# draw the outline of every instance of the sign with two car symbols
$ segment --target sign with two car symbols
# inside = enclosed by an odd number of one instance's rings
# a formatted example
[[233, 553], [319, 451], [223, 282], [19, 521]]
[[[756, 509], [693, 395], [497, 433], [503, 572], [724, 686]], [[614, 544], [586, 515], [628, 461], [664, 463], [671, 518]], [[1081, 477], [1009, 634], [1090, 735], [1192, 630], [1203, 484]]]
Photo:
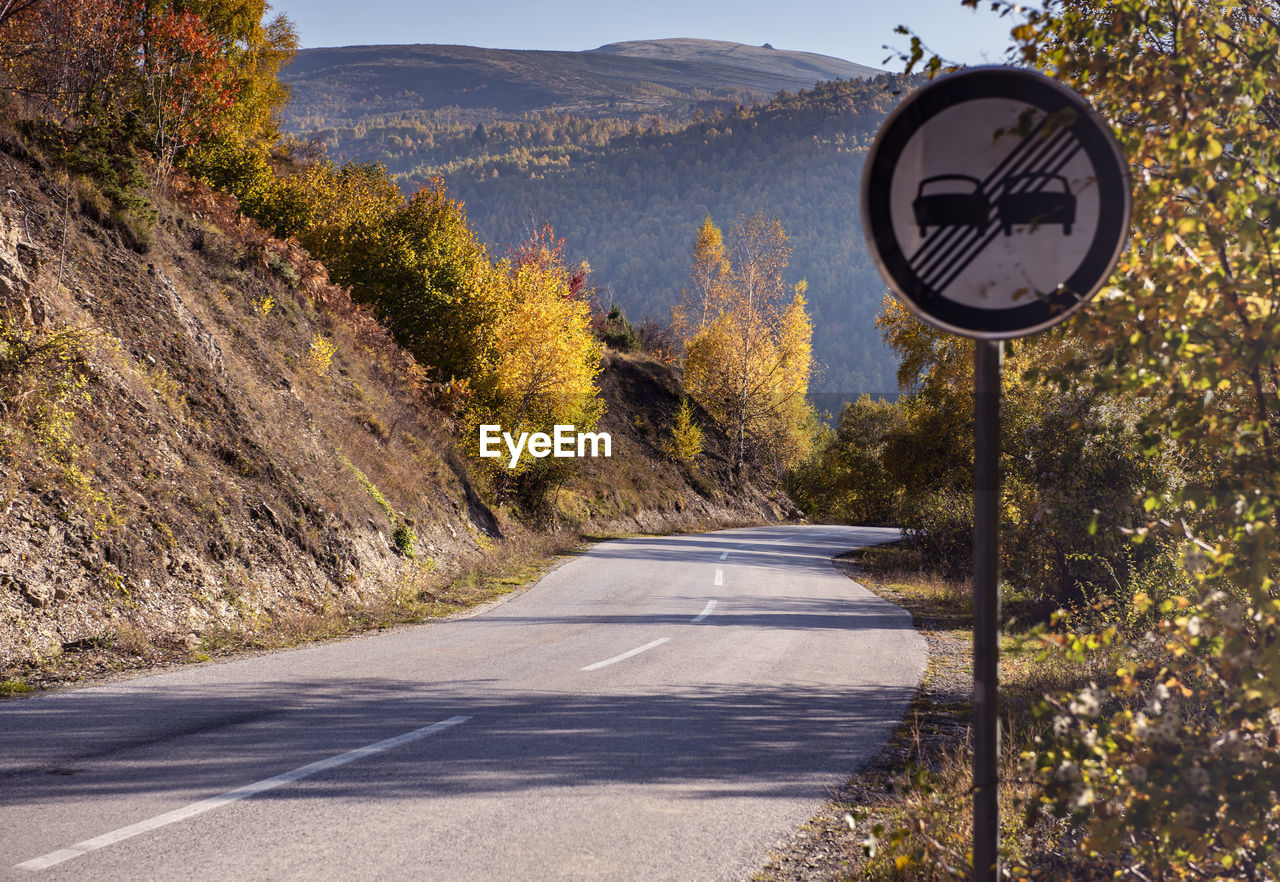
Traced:
[[1109, 276], [1127, 239], [1130, 211], [1129, 183], [1125, 163], [1110, 131], [1083, 98], [1036, 72], [1011, 68], [976, 68], [940, 78], [907, 97], [885, 122], [869, 152], [864, 169], [862, 196], [863, 225], [873, 258], [892, 289], [918, 317], [939, 328], [974, 339], [974, 508], [973, 879], [987, 882], [1003, 879], [999, 866], [999, 566], [1001, 341], [1033, 334], [1064, 320], [1095, 294]]
[[867, 158], [863, 181], [863, 225], [873, 256], [886, 280], [914, 313], [934, 325], [965, 336], [995, 340], [1034, 334], [1064, 319], [1097, 291], [1109, 275], [1127, 239], [1131, 200], [1126, 165], [1108, 127], [1081, 97], [1041, 74], [1022, 69], [983, 67], [939, 78], [906, 99], [885, 122]]

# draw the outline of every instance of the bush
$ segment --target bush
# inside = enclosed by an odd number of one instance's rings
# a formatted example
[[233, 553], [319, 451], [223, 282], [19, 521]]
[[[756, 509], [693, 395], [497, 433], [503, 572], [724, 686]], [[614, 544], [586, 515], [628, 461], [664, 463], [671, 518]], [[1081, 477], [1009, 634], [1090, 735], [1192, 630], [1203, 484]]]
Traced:
[[401, 519], [396, 524], [393, 531], [393, 542], [397, 550], [405, 556], [411, 559], [415, 558], [414, 546], [416, 542], [416, 535], [411, 525]]
[[688, 399], [683, 399], [671, 427], [671, 437], [666, 446], [670, 457], [685, 467], [691, 467], [696, 459], [703, 452], [704, 433], [694, 421]]
[[636, 351], [642, 349], [642, 339], [640, 334], [632, 323], [626, 317], [619, 305], [613, 303], [605, 320], [600, 333], [601, 340], [610, 348], [627, 352]]
[[787, 475], [787, 489], [798, 506], [814, 518], [829, 521], [875, 525], [899, 525], [902, 518], [899, 499], [902, 494], [888, 473], [883, 462], [887, 442], [891, 435], [902, 431], [905, 416], [901, 408], [892, 402], [876, 401], [865, 395], [858, 400], [847, 404], [841, 414], [836, 431], [822, 427], [818, 428], [813, 453]]
[[969, 577], [973, 566], [973, 499], [969, 494], [944, 490], [926, 494], [907, 506], [901, 523], [905, 533], [919, 551], [922, 565], [925, 569], [943, 574], [950, 578], [961, 579]]

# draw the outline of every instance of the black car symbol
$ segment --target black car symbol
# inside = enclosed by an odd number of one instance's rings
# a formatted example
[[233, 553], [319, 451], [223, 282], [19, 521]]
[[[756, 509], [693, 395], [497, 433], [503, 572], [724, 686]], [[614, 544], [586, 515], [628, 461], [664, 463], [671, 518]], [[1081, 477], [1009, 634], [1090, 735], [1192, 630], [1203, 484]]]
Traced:
[[1059, 175], [1044, 173], [1028, 173], [1011, 176], [1005, 180], [1001, 193], [995, 200], [1000, 223], [1005, 235], [1010, 235], [1014, 224], [1028, 224], [1034, 228], [1046, 224], [1062, 224], [1064, 235], [1070, 235], [1076, 212], [1076, 199], [1071, 193], [1066, 179]]
[[990, 204], [978, 179], [965, 175], [948, 174], [929, 177], [920, 182], [917, 195], [912, 204], [913, 212], [922, 237], [928, 226], [972, 226], [980, 233], [985, 230], [989, 222]]

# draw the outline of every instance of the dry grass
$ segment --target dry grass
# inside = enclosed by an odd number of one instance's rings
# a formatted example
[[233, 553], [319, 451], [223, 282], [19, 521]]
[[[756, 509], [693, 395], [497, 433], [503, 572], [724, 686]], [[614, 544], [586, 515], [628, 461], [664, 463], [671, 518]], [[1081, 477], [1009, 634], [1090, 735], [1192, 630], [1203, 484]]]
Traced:
[[[916, 625], [929, 643], [930, 657], [922, 687], [881, 759], [859, 777], [842, 796], [847, 829], [846, 845], [860, 878], [906, 880], [968, 879], [972, 832], [971, 766], [972, 599], [969, 585], [921, 572], [910, 548], [884, 547], [854, 554], [859, 581], [911, 612]], [[1072, 861], [1073, 831], [1035, 812], [1035, 788], [1019, 765], [1021, 752], [1033, 741], [1040, 725], [1032, 711], [1043, 694], [1079, 689], [1104, 673], [1099, 669], [1066, 664], [1058, 657], [1044, 652], [1034, 634], [1006, 634], [1002, 637], [1000, 671], [1003, 730], [1000, 769], [1001, 850], [1011, 878], [1090, 879], [1096, 870], [1110, 878], [1110, 868], [1083, 868]]]
[[383, 593], [354, 603], [333, 603], [314, 608], [291, 606], [266, 616], [251, 625], [213, 631], [205, 636], [197, 653], [198, 661], [248, 650], [276, 649], [446, 617], [468, 610], [534, 584], [555, 564], [581, 547], [579, 542], [569, 534], [528, 535], [492, 545], [486, 554], [454, 575], [441, 575], [429, 564], [403, 568], [400, 579]]

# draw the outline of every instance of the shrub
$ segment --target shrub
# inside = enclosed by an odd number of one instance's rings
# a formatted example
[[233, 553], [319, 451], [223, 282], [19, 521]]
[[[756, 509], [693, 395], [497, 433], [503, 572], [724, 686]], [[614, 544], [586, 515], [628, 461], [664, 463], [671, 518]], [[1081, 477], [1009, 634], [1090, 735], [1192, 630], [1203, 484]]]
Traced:
[[411, 525], [404, 520], [400, 520], [396, 524], [393, 531], [393, 542], [395, 546], [402, 554], [411, 559], [415, 558], [414, 546], [416, 542], [416, 535]]
[[671, 430], [671, 437], [666, 445], [668, 454], [677, 462], [686, 467], [691, 467], [696, 459], [703, 452], [704, 433], [694, 420], [688, 400], [683, 399], [674, 419]]
[[306, 359], [307, 369], [318, 375], [324, 375], [328, 372], [335, 350], [333, 342], [317, 331], [313, 336]]
[[907, 505], [902, 521], [903, 530], [919, 551], [922, 565], [926, 569], [957, 579], [967, 578], [972, 571], [973, 557], [973, 501], [970, 494], [947, 490], [925, 494]]
[[610, 348], [627, 352], [639, 350], [642, 346], [642, 338], [633, 323], [627, 318], [618, 304], [613, 304], [603, 323], [600, 334], [601, 340]]

